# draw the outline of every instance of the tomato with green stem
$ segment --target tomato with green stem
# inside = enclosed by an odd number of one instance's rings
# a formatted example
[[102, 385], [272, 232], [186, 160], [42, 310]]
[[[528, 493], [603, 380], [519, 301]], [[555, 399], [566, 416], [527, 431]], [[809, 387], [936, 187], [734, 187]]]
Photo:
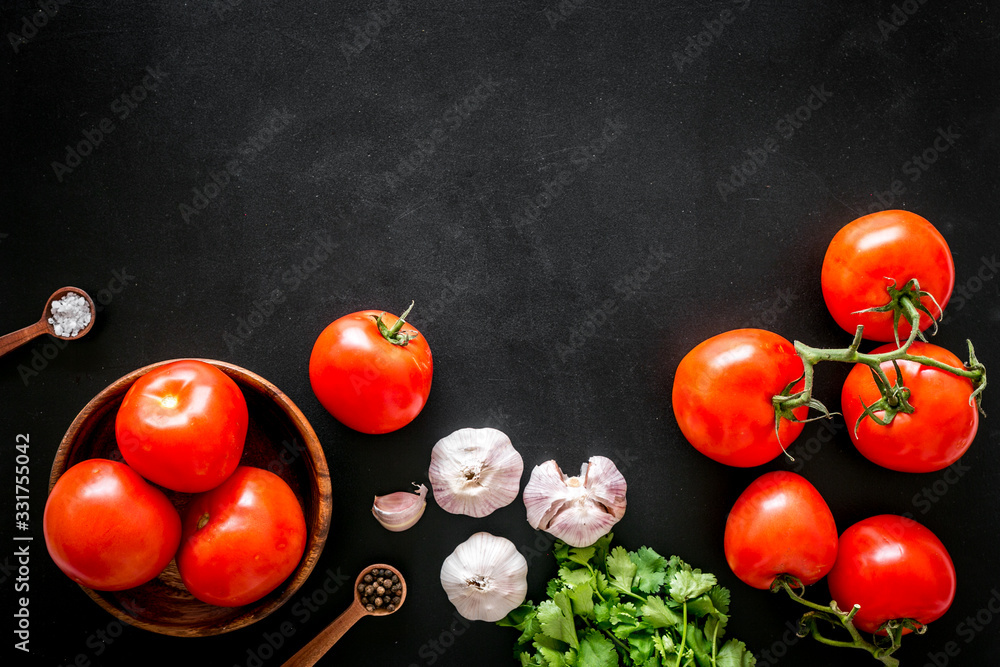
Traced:
[[[972, 380], [931, 364], [935, 363], [962, 370], [964, 365], [954, 354], [936, 345], [915, 341], [909, 347], [907, 356], [897, 360], [881, 361], [878, 372], [863, 362], [854, 366], [844, 382], [841, 399], [842, 410], [853, 443], [861, 454], [876, 464], [896, 471], [921, 473], [940, 470], [953, 464], [968, 450], [977, 433], [979, 416], [974, 396], [975, 388]], [[890, 352], [895, 349], [894, 343], [872, 350], [872, 355]]]
[[409, 423], [420, 413], [427, 401], [431, 387], [433, 363], [429, 345], [421, 333], [405, 320], [413, 306], [412, 302], [409, 308], [398, 318], [373, 310], [355, 312], [335, 320], [322, 331], [314, 344], [309, 363], [309, 375], [312, 388], [319, 401], [338, 421], [355, 430], [369, 434], [381, 434], [397, 430]]
[[702, 342], [685, 355], [678, 366], [673, 382], [672, 399], [674, 413], [684, 437], [699, 451], [720, 463], [740, 467], [753, 467], [773, 460], [801, 433], [808, 406], [798, 406], [793, 410], [777, 410], [772, 397], [801, 390], [802, 362], [791, 343], [778, 334], [760, 329], [738, 329], [719, 334]]
[[724, 552], [730, 568], [741, 581], [757, 589], [771, 589], [777, 577], [790, 576], [800, 585], [811, 585], [825, 576], [835, 564], [838, 548], [838, 531], [831, 510], [818, 490], [805, 478], [791, 471], [773, 471], [760, 476], [739, 496], [727, 518], [724, 534]]
[[903, 210], [887, 210], [860, 217], [840, 229], [830, 242], [822, 265], [821, 282], [823, 296], [831, 315], [842, 328], [853, 334], [859, 325], [864, 325], [864, 337], [869, 340], [884, 342], [898, 341], [910, 337], [912, 321], [919, 321], [919, 330], [923, 331], [940, 318], [954, 288], [955, 272], [953, 258], [946, 240], [932, 224], [921, 216]]
[[851, 620], [857, 628], [870, 633], [900, 632], [905, 634], [939, 619], [949, 608], [955, 596], [957, 581], [954, 564], [944, 544], [930, 529], [907, 517], [888, 514], [864, 519], [845, 530], [840, 538], [838, 559], [828, 576], [829, 591], [841, 610], [859, 605]]

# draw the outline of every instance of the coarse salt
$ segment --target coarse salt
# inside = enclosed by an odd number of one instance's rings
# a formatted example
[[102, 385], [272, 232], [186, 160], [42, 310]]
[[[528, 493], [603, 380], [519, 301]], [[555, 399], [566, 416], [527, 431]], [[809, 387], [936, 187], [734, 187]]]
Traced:
[[75, 292], [69, 292], [65, 295], [51, 304], [51, 310], [52, 316], [48, 318], [48, 323], [53, 325], [55, 335], [66, 337], [75, 337], [91, 322], [92, 314], [88, 301]]

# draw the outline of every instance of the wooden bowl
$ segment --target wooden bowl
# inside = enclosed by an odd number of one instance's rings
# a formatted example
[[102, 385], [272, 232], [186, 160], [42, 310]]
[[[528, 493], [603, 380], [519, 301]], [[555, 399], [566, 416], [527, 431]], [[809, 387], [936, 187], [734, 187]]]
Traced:
[[[235, 381], [245, 396], [249, 414], [249, 425], [241, 464], [267, 469], [283, 478], [296, 494], [302, 506], [308, 529], [306, 549], [297, 569], [276, 590], [254, 603], [241, 607], [229, 608], [210, 605], [196, 599], [184, 588], [174, 561], [156, 578], [140, 587], [109, 593], [80, 586], [99, 605], [123, 622], [161, 634], [186, 637], [215, 635], [245, 627], [275, 611], [295, 593], [309, 576], [320, 556], [328, 535], [331, 513], [331, 485], [325, 456], [314, 430], [294, 403], [272, 384], [248, 370], [220, 361], [201, 359], [221, 370]], [[123, 461], [115, 437], [115, 419], [125, 394], [135, 380], [151, 370], [176, 360], [167, 360], [138, 369], [114, 382], [88, 403], [71, 424], [58, 449], [50, 475], [49, 492], [63, 472], [85, 459], [102, 458]], [[191, 496], [159, 487], [182, 513]]]

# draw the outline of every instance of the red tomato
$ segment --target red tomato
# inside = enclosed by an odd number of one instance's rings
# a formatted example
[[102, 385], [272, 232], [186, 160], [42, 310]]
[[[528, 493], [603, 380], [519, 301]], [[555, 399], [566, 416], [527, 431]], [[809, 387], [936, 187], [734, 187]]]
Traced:
[[793, 575], [805, 585], [813, 584], [829, 572], [837, 558], [838, 533], [834, 518], [826, 502], [813, 485], [795, 472], [776, 471], [762, 475], [741, 494], [728, 516], [724, 537], [724, 550], [728, 564], [736, 576], [746, 584], [759, 589], [768, 589], [779, 574]]
[[182, 582], [194, 597], [209, 604], [228, 607], [244, 605], [258, 600], [278, 587], [296, 568], [304, 553], [307, 533], [303, 512], [298, 500], [286, 482], [272, 472], [242, 465], [220, 486], [194, 497], [184, 514], [181, 546], [176, 557]]
[[193, 493], [205, 491], [218, 485], [234, 471], [242, 455], [248, 426], [248, 412], [245, 398], [236, 383], [218, 368], [199, 360], [180, 360], [154, 369], [137, 379], [127, 392], [116, 416], [116, 438], [125, 461], [145, 478], [171, 490]]
[[381, 333], [376, 321], [381, 315], [386, 326], [392, 328], [398, 318], [379, 311], [367, 310], [350, 314], [333, 321], [320, 335], [313, 346], [309, 366], [310, 381], [315, 394], [324, 407], [339, 421], [352, 429], [369, 434], [387, 433], [405, 426], [418, 415], [426, 403], [430, 391], [433, 367], [431, 352], [426, 339], [408, 323], [398, 333], [411, 338], [403, 345], [393, 344]]
[[[886, 288], [894, 284], [900, 290], [912, 279], [917, 279], [920, 289], [935, 297], [922, 296], [921, 303], [938, 319], [952, 294], [955, 278], [954, 263], [947, 242], [932, 224], [920, 216], [906, 211], [890, 210], [875, 213], [858, 218], [841, 229], [833, 238], [826, 252], [821, 273], [822, 292], [830, 313], [839, 325], [853, 335], [859, 324], [864, 325], [864, 339], [886, 342], [894, 341], [892, 312], [864, 313], [857, 312], [870, 308], [882, 306], [891, 301]], [[905, 317], [899, 321], [899, 336], [902, 341], [909, 335], [911, 329]], [[926, 329], [932, 322], [926, 313], [921, 313], [920, 330]]]
[[[979, 415], [975, 404], [969, 401], [974, 386], [970, 380], [930, 366], [924, 366], [912, 361], [902, 360], [898, 362], [903, 378], [903, 385], [911, 391], [907, 402], [914, 408], [912, 414], [898, 412], [888, 426], [881, 425], [868, 417], [862, 419], [855, 434], [854, 426], [864, 411], [863, 403], [870, 406], [880, 399], [881, 395], [868, 366], [858, 363], [847, 376], [842, 391], [842, 409], [854, 445], [866, 458], [883, 467], [902, 472], [930, 472], [945, 468], [957, 461], [969, 448], [977, 432]], [[938, 346], [917, 341], [908, 348], [910, 354], [928, 357], [958, 368], [963, 368], [963, 362], [950, 352]], [[891, 362], [884, 362], [880, 367], [891, 383], [896, 381], [896, 374]], [[875, 349], [874, 354], [895, 350], [894, 343]], [[884, 419], [884, 412], [875, 410], [875, 414]]]
[[79, 463], [67, 470], [54, 485], [45, 506], [43, 521], [44, 536], [49, 553], [58, 567], [76, 582], [95, 590], [118, 591], [141, 585], [159, 575], [173, 557], [180, 540], [181, 523], [177, 512], [163, 492], [149, 484], [132, 469], [119, 462], [103, 459], [91, 459]]
[[[683, 435], [695, 448], [716, 461], [738, 467], [757, 466], [772, 460], [800, 434], [803, 423], [782, 419], [777, 438], [775, 432], [775, 414], [771, 399], [803, 374], [803, 365], [790, 342], [775, 333], [757, 329], [739, 329], [717, 335], [699, 344], [682, 359], [675, 374], [672, 393], [673, 410]], [[798, 420], [806, 418], [807, 408], [803, 407], [792, 412]], [[799, 382], [790, 392], [798, 391], [803, 386]]]
[[921, 624], [928, 624], [940, 618], [950, 607], [956, 591], [956, 575], [954, 565], [944, 545], [929, 529], [908, 518], [894, 515], [879, 515], [861, 521], [844, 531], [840, 538], [838, 559], [828, 576], [829, 591], [841, 610], [848, 611], [857, 603], [861, 606], [854, 618], [855, 627], [874, 634], [884, 622], [892, 620], [911, 619]]

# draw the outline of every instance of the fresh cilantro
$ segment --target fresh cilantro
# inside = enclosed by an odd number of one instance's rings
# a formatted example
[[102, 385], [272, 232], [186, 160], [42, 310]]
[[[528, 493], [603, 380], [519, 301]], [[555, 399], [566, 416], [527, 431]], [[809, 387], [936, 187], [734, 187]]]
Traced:
[[645, 546], [633, 552], [612, 544], [610, 533], [588, 548], [574, 548], [557, 541], [553, 548], [558, 575], [547, 583], [545, 599], [537, 605], [527, 602], [513, 611], [497, 624], [520, 631], [513, 654], [524, 667], [672, 667], [695, 665], [699, 667], [753, 667], [757, 661], [740, 640], [724, 639], [730, 611], [730, 591], [719, 585], [715, 576], [692, 567], [675, 556], [667, 559]]

